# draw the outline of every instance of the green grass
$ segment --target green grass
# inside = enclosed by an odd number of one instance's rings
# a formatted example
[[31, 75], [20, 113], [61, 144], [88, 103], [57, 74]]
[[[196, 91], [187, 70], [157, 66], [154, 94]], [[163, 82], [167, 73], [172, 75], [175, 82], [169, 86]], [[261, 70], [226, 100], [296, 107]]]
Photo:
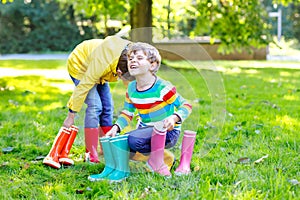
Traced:
[[[70, 155], [75, 161], [75, 166], [55, 170], [42, 164], [42, 157], [47, 155], [54, 139], [67, 113], [66, 103], [72, 91], [60, 88], [64, 85], [71, 85], [70, 80], [61, 78], [38, 75], [27, 75], [15, 77], [1, 77], [0, 82], [1, 103], [0, 108], [0, 199], [149, 199], [300, 199], [300, 157], [300, 141], [299, 137], [300, 125], [300, 69], [292, 69], [298, 64], [293, 62], [237, 61], [193, 62], [194, 67], [185, 62], [166, 62], [168, 66], [161, 67], [159, 75], [175, 84], [179, 92], [193, 104], [193, 112], [183, 125], [183, 129], [197, 130], [197, 139], [191, 165], [192, 174], [186, 177], [174, 177], [167, 179], [145, 172], [144, 164], [130, 162], [132, 174], [126, 181], [116, 184], [105, 182], [90, 182], [86, 179], [90, 174], [99, 173], [104, 168], [104, 164], [92, 165], [83, 162], [84, 147], [83, 126], [83, 111], [77, 116], [76, 123], [80, 128], [79, 134], [75, 141]], [[63, 69], [64, 61], [0, 61], [0, 68], [16, 68], [20, 70], [47, 69], [55, 72]], [[115, 116], [119, 112], [122, 106], [125, 87], [120, 83], [111, 84], [115, 105]], [[179, 143], [172, 150], [176, 155], [178, 164], [180, 152]], [[264, 156], [263, 162], [254, 163]], [[12, 146], [12, 152], [7, 148]]]

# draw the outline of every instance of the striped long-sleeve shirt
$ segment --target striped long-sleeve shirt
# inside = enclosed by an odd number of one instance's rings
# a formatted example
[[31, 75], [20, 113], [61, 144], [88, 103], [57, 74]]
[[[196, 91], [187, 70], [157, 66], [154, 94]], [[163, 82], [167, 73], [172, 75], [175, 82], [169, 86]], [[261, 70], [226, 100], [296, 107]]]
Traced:
[[136, 88], [136, 81], [132, 81], [128, 86], [127, 90], [124, 104], [124, 108], [118, 118], [116, 123], [120, 128], [121, 130], [129, 124], [133, 117], [136, 109], [140, 118], [140, 125], [145, 126], [150, 125], [154, 122], [161, 121], [174, 114], [180, 117], [180, 122], [175, 125], [174, 129], [180, 130], [182, 122], [188, 117], [192, 110], [192, 106], [179, 94], [176, 91], [176, 89], [171, 83], [159, 78], [158, 77], [156, 81], [152, 87], [144, 91], [138, 91]]

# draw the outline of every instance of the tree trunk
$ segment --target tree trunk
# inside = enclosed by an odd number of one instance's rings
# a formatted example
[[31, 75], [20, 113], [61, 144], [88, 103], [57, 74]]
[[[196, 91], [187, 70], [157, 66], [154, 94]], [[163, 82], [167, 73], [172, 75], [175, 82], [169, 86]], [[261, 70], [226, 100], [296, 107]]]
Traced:
[[136, 4], [135, 4], [130, 13], [131, 34], [131, 40], [134, 41], [138, 41], [150, 43], [152, 42], [152, 0], [141, 0]]

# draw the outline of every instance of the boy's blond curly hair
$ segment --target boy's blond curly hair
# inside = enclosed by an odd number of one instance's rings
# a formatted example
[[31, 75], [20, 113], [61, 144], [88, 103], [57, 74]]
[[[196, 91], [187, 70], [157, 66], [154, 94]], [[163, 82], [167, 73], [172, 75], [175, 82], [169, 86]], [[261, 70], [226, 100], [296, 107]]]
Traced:
[[128, 47], [127, 55], [128, 57], [131, 53], [135, 53], [136, 51], [140, 51], [140, 50], [144, 52], [144, 53], [147, 57], [150, 63], [157, 63], [157, 67], [151, 72], [155, 73], [157, 72], [161, 64], [161, 56], [158, 50], [153, 46], [147, 43], [139, 42], [134, 42], [136, 43], [131, 43]]

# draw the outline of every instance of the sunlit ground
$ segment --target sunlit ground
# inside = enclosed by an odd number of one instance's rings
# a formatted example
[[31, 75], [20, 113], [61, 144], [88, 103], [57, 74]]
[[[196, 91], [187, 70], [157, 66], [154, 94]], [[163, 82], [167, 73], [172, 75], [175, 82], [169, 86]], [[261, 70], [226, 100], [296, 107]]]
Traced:
[[50, 85], [58, 88], [63, 91], [70, 91], [74, 89], [74, 85], [65, 69], [23, 69], [5, 68], [1, 68], [0, 78], [3, 77], [10, 77], [27, 76], [41, 76], [46, 78], [47, 79], [67, 80], [66, 81], [66, 83], [59, 83], [51, 82]]

